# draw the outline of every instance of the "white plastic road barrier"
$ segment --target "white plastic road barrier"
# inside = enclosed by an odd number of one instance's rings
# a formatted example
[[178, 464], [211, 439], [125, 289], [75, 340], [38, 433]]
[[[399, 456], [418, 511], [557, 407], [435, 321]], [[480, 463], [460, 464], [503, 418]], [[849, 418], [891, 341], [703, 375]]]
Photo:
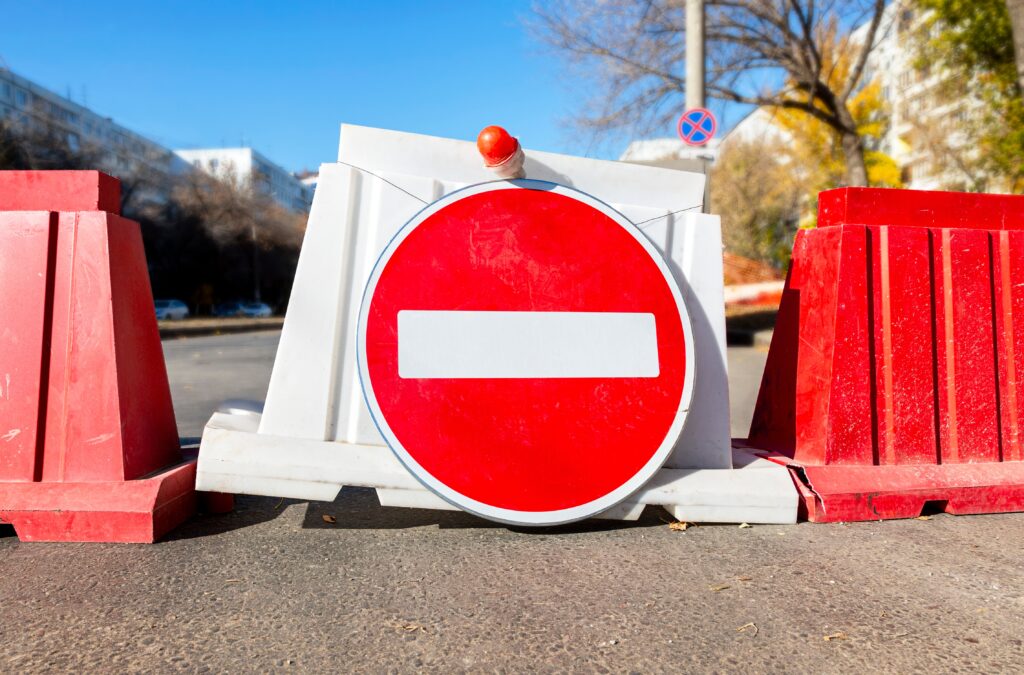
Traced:
[[[396, 234], [426, 206], [467, 186], [493, 181], [473, 143], [343, 125], [338, 162], [322, 166], [265, 406], [262, 416], [215, 414], [205, 429], [199, 457], [197, 489], [332, 501], [343, 485], [376, 487], [382, 506], [452, 509], [451, 496], [428, 491], [388, 447], [366, 406], [357, 366], [357, 331], [363, 294], [380, 254]], [[784, 467], [730, 447], [720, 225], [717, 217], [699, 213], [705, 184], [703, 175], [652, 167], [527, 151], [525, 169], [529, 180], [547, 181], [596, 198], [637, 225], [678, 286], [692, 330], [692, 394], [678, 439], [663, 466], [598, 517], [636, 519], [645, 504], [664, 506], [678, 519], [692, 521], [795, 523], [798, 498]], [[500, 316], [508, 307], [402, 306], [395, 325], [397, 375], [431, 383], [459, 377], [522, 378], [652, 377], [656, 349], [644, 311], [628, 308], [591, 312], [568, 307]], [[624, 439], [620, 443], [624, 451], [634, 444]]]

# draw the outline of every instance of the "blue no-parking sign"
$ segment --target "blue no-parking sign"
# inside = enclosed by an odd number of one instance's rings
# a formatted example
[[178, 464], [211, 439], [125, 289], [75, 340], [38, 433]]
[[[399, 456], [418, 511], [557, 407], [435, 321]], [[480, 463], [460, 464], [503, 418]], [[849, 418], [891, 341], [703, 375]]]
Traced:
[[679, 119], [677, 127], [679, 136], [687, 145], [700, 146], [707, 144], [715, 134], [717, 123], [714, 116], [709, 110], [702, 108], [694, 108], [686, 111]]

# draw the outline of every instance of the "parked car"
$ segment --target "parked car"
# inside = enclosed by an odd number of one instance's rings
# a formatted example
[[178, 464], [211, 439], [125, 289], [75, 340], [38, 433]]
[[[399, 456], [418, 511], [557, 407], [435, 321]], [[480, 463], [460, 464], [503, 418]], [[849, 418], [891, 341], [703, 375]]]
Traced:
[[220, 317], [235, 317], [262, 318], [272, 316], [273, 312], [270, 306], [261, 302], [242, 302], [236, 301], [218, 304], [213, 311], [214, 315]]
[[263, 318], [272, 316], [273, 312], [270, 306], [265, 303], [259, 302], [251, 302], [243, 304], [243, 310], [244, 316], [255, 318]]
[[240, 302], [224, 302], [215, 306], [213, 310], [213, 315], [219, 317], [237, 317], [244, 316], [244, 303]]
[[154, 300], [156, 318], [159, 320], [178, 320], [183, 319], [189, 316], [190, 312], [186, 304], [180, 300], [172, 299]]

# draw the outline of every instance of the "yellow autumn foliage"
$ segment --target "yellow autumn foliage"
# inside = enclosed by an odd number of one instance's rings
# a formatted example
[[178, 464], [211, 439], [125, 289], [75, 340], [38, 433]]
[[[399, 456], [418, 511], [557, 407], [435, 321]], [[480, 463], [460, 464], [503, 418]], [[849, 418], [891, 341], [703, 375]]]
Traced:
[[[807, 112], [791, 108], [779, 108], [776, 112], [776, 121], [793, 139], [788, 151], [793, 162], [805, 172], [808, 186], [817, 191], [833, 188], [843, 184], [845, 164], [839, 133], [833, 128]], [[859, 88], [846, 103], [865, 146], [865, 162], [870, 186], [898, 187], [902, 185], [899, 167], [891, 157], [876, 149], [887, 131], [888, 115], [878, 81], [874, 80]], [[821, 43], [828, 46], [822, 53], [823, 69], [828, 85], [834, 90], [840, 90], [851, 74], [850, 51], [846, 39], [837, 39], [835, 29], [829, 29], [829, 33]], [[824, 107], [819, 100], [816, 105]]]

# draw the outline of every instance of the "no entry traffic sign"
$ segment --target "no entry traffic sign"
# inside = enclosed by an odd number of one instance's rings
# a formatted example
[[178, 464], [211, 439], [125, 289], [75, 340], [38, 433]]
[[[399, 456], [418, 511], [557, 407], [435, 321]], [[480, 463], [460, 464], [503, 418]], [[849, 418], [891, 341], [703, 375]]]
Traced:
[[449, 194], [412, 218], [385, 248], [368, 280], [359, 317], [357, 357], [361, 381], [370, 413], [391, 450], [424, 485], [452, 504], [487, 518], [518, 524], [553, 524], [586, 518], [612, 507], [643, 485], [665, 461], [682, 429], [693, 390], [692, 338], [682, 295], [662, 257], [637, 227], [609, 206], [577, 190], [546, 182], [528, 180], [480, 184]]
[[677, 130], [680, 137], [686, 144], [693, 146], [701, 146], [706, 144], [713, 138], [717, 128], [717, 123], [715, 117], [709, 110], [702, 108], [694, 108], [686, 111], [680, 118], [677, 125]]

